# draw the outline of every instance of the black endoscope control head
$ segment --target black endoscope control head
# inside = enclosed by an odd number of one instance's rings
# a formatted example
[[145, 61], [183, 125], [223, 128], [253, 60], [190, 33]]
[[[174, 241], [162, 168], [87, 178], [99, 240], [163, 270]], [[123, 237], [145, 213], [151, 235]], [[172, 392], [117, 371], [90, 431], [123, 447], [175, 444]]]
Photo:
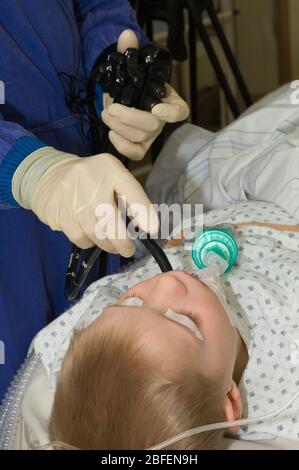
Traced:
[[102, 87], [105, 93], [109, 93], [116, 103], [117, 103], [147, 111], [151, 111], [154, 106], [160, 103], [166, 95], [166, 82], [170, 80], [172, 59], [170, 52], [155, 45], [150, 44], [140, 49], [128, 48], [124, 54], [113, 52], [109, 53], [106, 60], [98, 67], [97, 80]]
[[[150, 112], [155, 105], [159, 104], [166, 95], [166, 83], [170, 80], [172, 59], [170, 52], [155, 45], [150, 44], [140, 49], [129, 48], [122, 54], [111, 50], [105, 52], [105, 58], [101, 55], [96, 62], [91, 74], [88, 90], [89, 112], [90, 116], [93, 140], [96, 153], [107, 152], [116, 156], [122, 161], [126, 160], [119, 154], [110, 141], [108, 136], [109, 128], [103, 126], [104, 133], [100, 136], [100, 129], [98, 117], [95, 107], [95, 82], [100, 84], [104, 93], [109, 93], [115, 102], [131, 107]], [[77, 298], [90, 271], [101, 251], [99, 248], [94, 248], [87, 258], [80, 261], [81, 250], [74, 245], [66, 278], [65, 291], [69, 301]], [[173, 270], [166, 255], [160, 246], [153, 240], [145, 238], [141, 240], [156, 260], [163, 272]]]

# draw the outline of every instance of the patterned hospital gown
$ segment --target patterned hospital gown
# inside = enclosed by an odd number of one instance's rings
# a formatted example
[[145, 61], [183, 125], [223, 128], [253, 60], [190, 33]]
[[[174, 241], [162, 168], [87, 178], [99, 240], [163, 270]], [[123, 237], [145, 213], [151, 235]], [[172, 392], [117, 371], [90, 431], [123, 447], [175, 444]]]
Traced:
[[[242, 396], [245, 416], [258, 417], [277, 410], [299, 391], [299, 233], [278, 231], [256, 225], [234, 230], [239, 249], [239, 258], [237, 266], [229, 273], [221, 277], [233, 320], [246, 344], [250, 359], [239, 385]], [[82, 300], [40, 332], [33, 342], [32, 347], [41, 358], [49, 377], [50, 386], [54, 388], [63, 358], [67, 350], [73, 330], [86, 326], [95, 320], [101, 313], [103, 306], [114, 303], [125, 290], [136, 283], [160, 272], [152, 258], [128, 273], [105, 278], [93, 284], [86, 292]], [[211, 211], [204, 215], [204, 223], [208, 226], [224, 223], [259, 221], [280, 224], [296, 224], [295, 220], [284, 210], [273, 204], [260, 202], [246, 202]], [[242, 429], [237, 436], [244, 439], [260, 439], [279, 436], [295, 440], [299, 438], [299, 398], [291, 408], [269, 423], [256, 424]], [[167, 254], [174, 268], [194, 271], [195, 267], [192, 262], [190, 252], [181, 247], [168, 249]]]

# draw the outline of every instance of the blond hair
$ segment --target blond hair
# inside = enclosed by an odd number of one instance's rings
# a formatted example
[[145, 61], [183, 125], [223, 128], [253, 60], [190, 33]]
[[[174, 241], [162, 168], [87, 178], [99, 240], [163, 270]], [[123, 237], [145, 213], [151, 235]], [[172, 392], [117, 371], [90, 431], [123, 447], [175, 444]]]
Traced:
[[[107, 331], [100, 332], [93, 324], [86, 329], [75, 333], [63, 363], [56, 390], [49, 426], [49, 435], [51, 440], [64, 442], [80, 449], [113, 450], [121, 450], [146, 449], [190, 428], [224, 420], [221, 410], [221, 400], [217, 385], [202, 377], [184, 371], [175, 378], [167, 377], [155, 362], [145, 354], [140, 346], [138, 330], [133, 328], [129, 333], [115, 325]], [[214, 431], [197, 435], [178, 442], [167, 449], [210, 449], [217, 448], [223, 431]]]

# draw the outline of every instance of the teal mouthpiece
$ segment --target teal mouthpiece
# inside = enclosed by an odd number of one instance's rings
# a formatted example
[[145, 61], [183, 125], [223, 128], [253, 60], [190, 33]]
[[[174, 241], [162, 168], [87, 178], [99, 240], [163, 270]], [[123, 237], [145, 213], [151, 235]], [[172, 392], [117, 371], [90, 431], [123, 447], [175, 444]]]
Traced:
[[221, 274], [232, 269], [238, 258], [238, 247], [231, 229], [227, 228], [208, 227], [201, 231], [195, 240], [192, 247], [192, 258], [197, 267], [200, 269], [208, 268], [213, 259], [218, 258], [222, 263], [223, 268]]

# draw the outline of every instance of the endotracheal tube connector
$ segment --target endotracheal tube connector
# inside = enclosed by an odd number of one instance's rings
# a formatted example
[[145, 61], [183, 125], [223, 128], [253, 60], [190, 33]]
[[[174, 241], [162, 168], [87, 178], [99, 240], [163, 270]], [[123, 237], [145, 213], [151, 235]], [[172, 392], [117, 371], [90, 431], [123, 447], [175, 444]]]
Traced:
[[236, 262], [238, 257], [238, 247], [233, 234], [231, 227], [227, 225], [224, 226], [210, 227], [205, 228], [199, 233], [194, 242], [192, 248], [192, 259], [198, 269], [206, 269], [213, 273], [222, 275], [232, 269]]

